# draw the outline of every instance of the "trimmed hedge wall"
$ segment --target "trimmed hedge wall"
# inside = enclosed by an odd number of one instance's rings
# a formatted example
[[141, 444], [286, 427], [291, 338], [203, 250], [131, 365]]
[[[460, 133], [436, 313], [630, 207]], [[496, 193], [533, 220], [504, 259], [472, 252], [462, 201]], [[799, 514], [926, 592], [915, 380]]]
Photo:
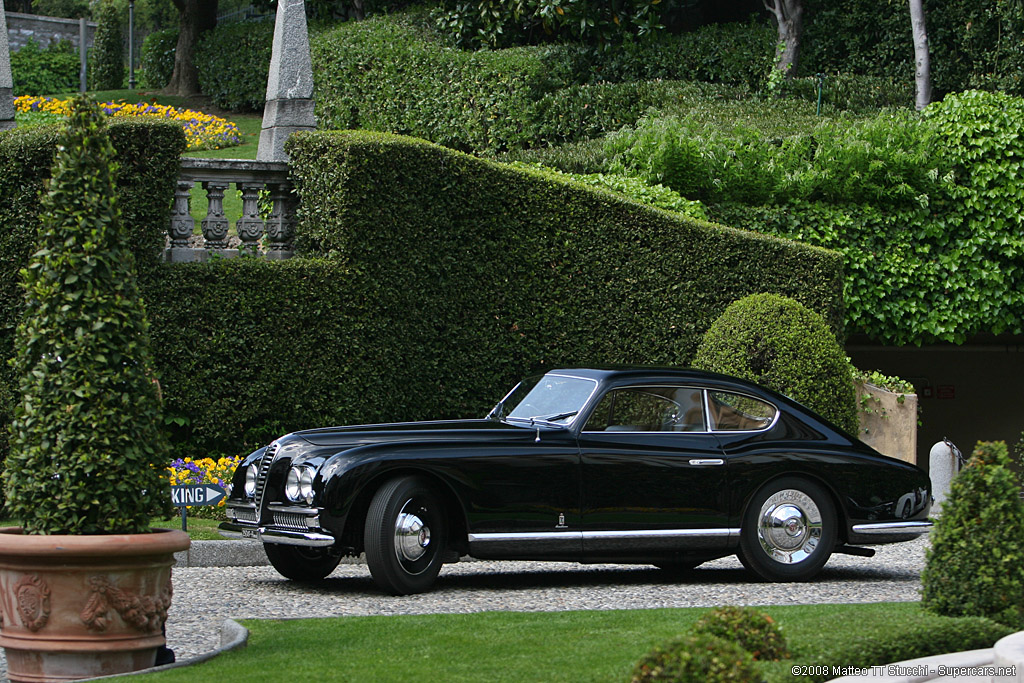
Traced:
[[[753, 292], [772, 291], [796, 298], [842, 329], [842, 270], [836, 253], [676, 216], [549, 174], [512, 169], [409, 138], [357, 132], [296, 135], [289, 144], [297, 184], [304, 199], [297, 238], [304, 257], [284, 262], [241, 259], [170, 265], [156, 263], [154, 250], [161, 243], [176, 171], [175, 160], [154, 159], [153, 150], [181, 149], [181, 139], [146, 142], [122, 124], [111, 124], [125, 179], [142, 178], [122, 198], [128, 225], [139, 227], [140, 278], [168, 420], [178, 456], [242, 451], [290, 430], [324, 424], [480, 415], [525, 372], [564, 363], [633, 362], [686, 364], [711, 321], [733, 300]], [[2, 166], [35, 181], [33, 189], [2, 173], [3, 238], [36, 221], [35, 197], [52, 154], [52, 132], [0, 135]], [[21, 299], [13, 280], [30, 247], [14, 239], [19, 249], [0, 282], [12, 301]], [[10, 333], [19, 311], [3, 307], [2, 355], [10, 357]], [[0, 384], [10, 399], [10, 374]]]
[[734, 300], [753, 292], [772, 291], [796, 298], [828, 320], [838, 335], [843, 325], [841, 266], [837, 254], [762, 235], [739, 231], [652, 209], [541, 171], [518, 170], [458, 153], [420, 140], [367, 132], [295, 134], [288, 147], [302, 204], [296, 247], [306, 254], [322, 254], [346, 268], [350, 279], [345, 301], [326, 309], [357, 316], [359, 339], [349, 353], [351, 367], [343, 381], [367, 402], [391, 401], [394, 405], [375, 417], [441, 415], [480, 411], [526, 369], [573, 363], [688, 363], [709, 324]]

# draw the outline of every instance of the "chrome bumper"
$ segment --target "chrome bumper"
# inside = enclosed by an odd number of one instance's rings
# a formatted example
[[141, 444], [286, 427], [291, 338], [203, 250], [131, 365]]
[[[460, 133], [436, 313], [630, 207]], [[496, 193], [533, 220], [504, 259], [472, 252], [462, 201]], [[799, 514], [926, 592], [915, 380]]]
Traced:
[[858, 524], [851, 527], [854, 533], [870, 535], [890, 535], [894, 534], [905, 535], [918, 535], [927, 533], [933, 528], [933, 523], [929, 521], [909, 521], [905, 522], [887, 522]]
[[266, 543], [270, 543], [316, 547], [325, 547], [334, 545], [335, 541], [334, 537], [323, 533], [308, 531], [299, 531], [272, 529], [264, 527], [241, 524], [230, 522], [222, 522], [218, 528], [220, 534], [228, 538], [250, 540]]

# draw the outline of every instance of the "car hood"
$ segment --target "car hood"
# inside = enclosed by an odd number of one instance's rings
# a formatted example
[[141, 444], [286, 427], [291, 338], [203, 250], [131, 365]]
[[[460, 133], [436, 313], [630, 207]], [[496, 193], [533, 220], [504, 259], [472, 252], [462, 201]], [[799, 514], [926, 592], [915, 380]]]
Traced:
[[[292, 434], [317, 447], [353, 447], [384, 443], [439, 441], [481, 441], [502, 440], [519, 436], [533, 438], [534, 431], [523, 426], [483, 419], [475, 420], [417, 422], [336, 427], [296, 432]], [[543, 425], [538, 428], [546, 431], [560, 428]]]

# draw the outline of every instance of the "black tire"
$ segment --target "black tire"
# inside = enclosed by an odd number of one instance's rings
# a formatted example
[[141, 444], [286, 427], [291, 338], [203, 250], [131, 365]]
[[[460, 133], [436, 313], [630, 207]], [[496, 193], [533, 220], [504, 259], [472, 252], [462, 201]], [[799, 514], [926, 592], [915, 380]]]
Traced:
[[422, 480], [416, 477], [408, 476], [387, 481], [374, 495], [367, 514], [364, 530], [364, 542], [367, 565], [375, 582], [381, 590], [394, 595], [405, 595], [424, 592], [430, 589], [440, 570], [447, 539], [447, 526], [444, 511], [437, 494]]
[[831, 497], [820, 485], [800, 477], [784, 477], [765, 484], [751, 499], [743, 516], [738, 556], [746, 568], [765, 580], [776, 582], [791, 582], [806, 581], [814, 577], [829, 559], [836, 542], [836, 512]]
[[287, 578], [297, 581], [306, 582], [321, 580], [331, 574], [340, 562], [340, 555], [334, 556], [325, 548], [265, 543], [264, 549], [271, 564], [279, 573]]

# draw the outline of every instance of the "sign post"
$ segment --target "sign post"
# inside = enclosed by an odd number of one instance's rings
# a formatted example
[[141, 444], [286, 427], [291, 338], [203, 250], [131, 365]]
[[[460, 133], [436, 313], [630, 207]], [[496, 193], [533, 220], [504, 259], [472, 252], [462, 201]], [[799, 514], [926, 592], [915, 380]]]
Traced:
[[187, 532], [187, 506], [216, 505], [226, 494], [225, 490], [219, 486], [208, 484], [171, 485], [172, 500], [173, 504], [181, 509], [182, 530]]

